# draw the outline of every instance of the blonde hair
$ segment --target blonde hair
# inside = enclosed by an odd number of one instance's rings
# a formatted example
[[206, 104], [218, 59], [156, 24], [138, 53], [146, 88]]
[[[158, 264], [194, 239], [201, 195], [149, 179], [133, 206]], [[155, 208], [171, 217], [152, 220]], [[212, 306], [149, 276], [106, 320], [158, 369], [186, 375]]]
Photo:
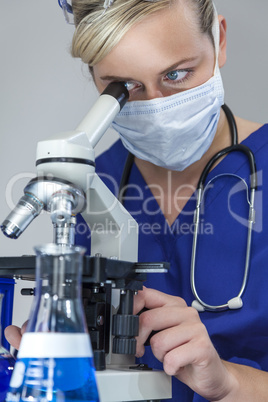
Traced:
[[[115, 0], [113, 4], [104, 12], [103, 4], [105, 0], [72, 0], [72, 5], [76, 29], [73, 37], [71, 53], [73, 57], [78, 57], [91, 68], [100, 61], [113, 49], [128, 30], [135, 24], [143, 19], [147, 16], [160, 10], [170, 7], [174, 0], [156, 0], [152, 1], [140, 0]], [[199, 17], [200, 25], [200, 29], [202, 33], [208, 33], [211, 37], [213, 42], [211, 27], [212, 27], [214, 12], [212, 0], [185, 0], [193, 6]]]

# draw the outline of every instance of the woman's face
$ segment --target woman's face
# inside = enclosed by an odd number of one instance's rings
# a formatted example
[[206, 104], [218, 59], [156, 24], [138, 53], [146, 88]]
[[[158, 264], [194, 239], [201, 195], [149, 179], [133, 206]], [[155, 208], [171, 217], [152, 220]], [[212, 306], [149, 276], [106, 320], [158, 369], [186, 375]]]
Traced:
[[212, 42], [208, 35], [200, 33], [196, 14], [189, 7], [183, 6], [183, 2], [178, 2], [168, 9], [162, 10], [146, 18], [141, 22], [132, 27], [124, 36], [115, 48], [101, 61], [93, 67], [94, 80], [100, 93], [111, 81], [127, 81], [130, 85], [130, 100], [147, 100], [171, 95], [200, 85], [207, 81], [213, 74], [215, 62], [214, 49]]

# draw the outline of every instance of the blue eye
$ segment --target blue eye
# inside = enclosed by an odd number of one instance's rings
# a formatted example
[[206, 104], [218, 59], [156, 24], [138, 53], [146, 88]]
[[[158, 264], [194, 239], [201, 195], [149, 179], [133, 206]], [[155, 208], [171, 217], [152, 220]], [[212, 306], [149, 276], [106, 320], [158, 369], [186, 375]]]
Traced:
[[166, 74], [166, 76], [169, 80], [174, 81], [179, 81], [185, 78], [188, 73], [188, 71], [186, 70], [175, 70]]
[[168, 73], [167, 74], [167, 78], [169, 78], [171, 80], [176, 80], [178, 77], [178, 71], [172, 71]]

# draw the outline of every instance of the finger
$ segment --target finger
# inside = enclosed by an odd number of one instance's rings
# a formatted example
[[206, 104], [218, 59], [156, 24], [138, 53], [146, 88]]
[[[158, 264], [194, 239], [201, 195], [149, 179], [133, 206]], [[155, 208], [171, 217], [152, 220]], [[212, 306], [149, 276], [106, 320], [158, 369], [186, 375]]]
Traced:
[[[194, 323], [201, 324], [199, 316], [195, 309], [188, 307], [187, 308], [178, 306], [166, 306], [164, 307], [158, 308], [151, 310], [145, 311], [140, 315], [139, 330], [139, 335], [137, 338], [137, 343], [136, 352], [139, 357], [144, 353], [144, 344], [148, 338], [152, 331], [159, 331], [169, 329], [176, 326], [178, 333], [180, 327], [184, 322], [189, 323], [189, 325], [193, 325]], [[158, 338], [152, 337], [150, 341], [163, 341], [164, 334], [163, 337], [159, 336]], [[163, 350], [161, 349], [158, 351], [163, 353], [170, 349], [165, 347], [166, 341], [164, 340], [165, 343], [162, 346]], [[169, 335], [168, 338], [167, 343], [170, 342], [169, 337], [172, 338], [173, 331], [164, 333]]]
[[27, 324], [28, 324], [28, 320], [25, 322], [24, 322], [21, 328], [21, 334], [23, 335], [26, 330]]
[[152, 351], [155, 356], [159, 361], [163, 362], [166, 355], [176, 349], [188, 343], [193, 342], [201, 337], [208, 336], [204, 327], [202, 323], [197, 323], [187, 322], [178, 326], [161, 331], [156, 334], [152, 337], [150, 342]]
[[225, 367], [222, 363], [218, 354], [212, 344], [207, 342], [202, 343], [193, 341], [185, 344], [168, 353], [165, 357], [163, 363], [163, 367], [166, 373], [171, 376], [176, 376], [179, 380], [188, 385], [195, 392], [202, 395], [207, 400], [212, 400], [210, 396], [215, 395], [215, 390], [223, 389], [226, 385], [227, 377], [228, 375]]
[[196, 357], [193, 349], [194, 349], [192, 344], [188, 343], [181, 346], [173, 350], [166, 354], [163, 360], [163, 366], [164, 370], [168, 375], [172, 376], [176, 376], [183, 381], [183, 369], [188, 366], [189, 368], [192, 364], [192, 360]]
[[21, 334], [21, 330], [19, 327], [12, 325], [10, 326], [6, 327], [4, 332], [7, 340], [10, 344], [12, 346], [16, 349], [19, 349], [19, 347], [22, 335]]
[[176, 305], [187, 306], [184, 300], [176, 296], [168, 295], [162, 292], [149, 288], [143, 287], [143, 290], [138, 292], [138, 293], [134, 298], [134, 314], [136, 314], [144, 308], [152, 309], [160, 307], [167, 305]]
[[164, 357], [163, 361], [163, 365], [165, 372], [169, 375], [176, 376], [185, 382], [187, 376], [185, 372], [185, 378], [184, 375], [184, 370], [180, 370], [187, 367], [191, 371], [193, 376], [194, 371], [200, 371], [200, 375], [206, 371], [209, 367], [211, 362], [216, 358], [219, 359], [216, 351], [208, 337], [198, 337], [200, 338], [195, 338], [174, 349], [169, 351]]

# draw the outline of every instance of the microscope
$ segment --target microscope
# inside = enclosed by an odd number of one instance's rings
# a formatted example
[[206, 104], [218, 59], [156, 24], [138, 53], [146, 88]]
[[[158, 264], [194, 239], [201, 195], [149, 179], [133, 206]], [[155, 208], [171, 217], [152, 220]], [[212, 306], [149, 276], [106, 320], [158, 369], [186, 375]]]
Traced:
[[[133, 298], [136, 292], [141, 290], [147, 274], [168, 271], [168, 263], [138, 263], [138, 227], [137, 223], [95, 172], [95, 155], [94, 148], [128, 99], [129, 94], [124, 83], [115, 82], [108, 85], [85, 117], [74, 131], [64, 132], [38, 143], [36, 160], [37, 176], [28, 183], [24, 190], [24, 194], [15, 207], [1, 225], [1, 229], [6, 236], [13, 239], [18, 238], [32, 221], [44, 210], [50, 214], [53, 227], [53, 243], [60, 244], [73, 245], [75, 241], [76, 215], [81, 214], [90, 231], [91, 245], [91, 255], [84, 257], [83, 278], [83, 299], [88, 328], [94, 353], [94, 359], [101, 402], [140, 401], [156, 401], [171, 398], [171, 378], [162, 371], [153, 370], [146, 366], [135, 364], [136, 337], [138, 333], [138, 316], [133, 315]], [[34, 280], [35, 256], [7, 257], [0, 258], [0, 276]]]

